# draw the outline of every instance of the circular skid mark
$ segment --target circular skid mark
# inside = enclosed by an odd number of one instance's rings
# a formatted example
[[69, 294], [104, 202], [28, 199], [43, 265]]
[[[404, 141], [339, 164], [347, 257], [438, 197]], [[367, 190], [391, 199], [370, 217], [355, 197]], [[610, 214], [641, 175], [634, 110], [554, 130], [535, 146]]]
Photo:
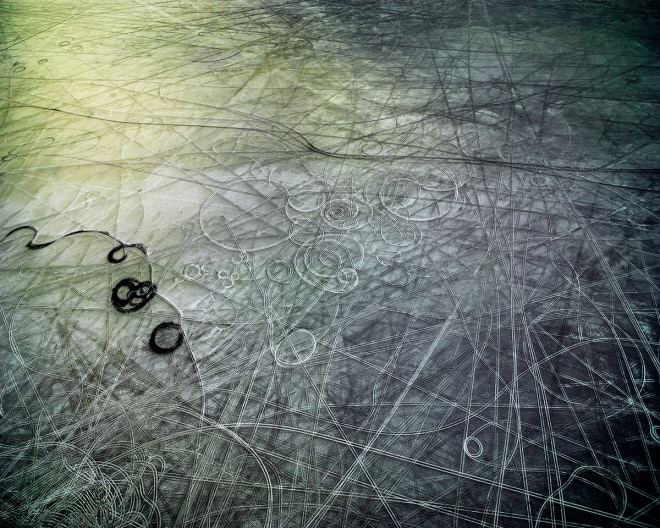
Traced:
[[287, 188], [289, 195], [286, 208], [294, 213], [309, 213], [318, 210], [325, 202], [325, 185], [321, 182], [313, 181], [291, 188]]
[[222, 269], [217, 271], [215, 275], [219, 282], [220, 286], [224, 289], [229, 289], [234, 287], [236, 281], [240, 278], [240, 274], [236, 271], [230, 272]]
[[296, 203], [296, 209], [289, 203], [286, 210], [288, 218], [296, 225], [304, 226], [315, 224], [329, 231], [345, 231], [358, 229], [364, 227], [371, 219], [373, 213], [372, 206], [357, 196], [338, 197], [327, 200], [321, 195], [308, 194], [307, 205], [301, 202]]
[[521, 446], [521, 439], [518, 434], [521, 424], [520, 410], [516, 409], [513, 399], [515, 395], [503, 393], [498, 398], [483, 402], [481, 406], [490, 409], [495, 406], [507, 410], [501, 416], [490, 412], [488, 416], [468, 413], [462, 417], [467, 424], [466, 436], [462, 443], [463, 452], [470, 458], [485, 466], [502, 469], [509, 468], [512, 463], [520, 452]]
[[181, 274], [186, 280], [194, 280], [200, 278], [202, 275], [202, 268], [199, 264], [195, 263], [187, 263], [182, 267]]
[[463, 450], [467, 456], [474, 460], [480, 458], [483, 453], [483, 446], [480, 440], [473, 436], [469, 436], [464, 439], [463, 445]]
[[108, 262], [113, 263], [121, 263], [127, 258], [127, 254], [125, 245], [121, 244], [111, 250], [108, 254], [107, 258]]
[[151, 333], [149, 341], [149, 346], [151, 350], [159, 354], [172, 352], [182, 345], [184, 337], [183, 331], [178, 323], [172, 322], [163, 322], [156, 326]]
[[[156, 293], [156, 285], [140, 276], [152, 276], [151, 262], [146, 258], [146, 249], [138, 244], [126, 244], [106, 233], [81, 231], [67, 234], [50, 242], [40, 243], [26, 242], [27, 238], [6, 241], [3, 247], [5, 263], [11, 269], [20, 269], [11, 282], [7, 273], [0, 282], [5, 301], [15, 305], [8, 328], [13, 337], [11, 346], [14, 356], [26, 365], [34, 363], [41, 376], [50, 379], [59, 379], [75, 365], [90, 361], [89, 370], [99, 368], [97, 382], [104, 383], [111, 378], [115, 380], [114, 365], [129, 357], [132, 366], [125, 374], [136, 381], [138, 376], [149, 377], [163, 383], [173, 381], [172, 390], [181, 390], [185, 384], [190, 386], [186, 398], [197, 399], [194, 378], [188, 378], [192, 365], [191, 357], [179, 356], [174, 363], [154, 358], [148, 347], [150, 333], [161, 321], [176, 318], [170, 304]], [[152, 351], [167, 352], [181, 345], [178, 333], [169, 325], [152, 333]], [[44, 364], [44, 356], [50, 359]]]
[[271, 262], [268, 266], [266, 270], [267, 275], [270, 280], [277, 283], [290, 283], [293, 276], [293, 268], [289, 262], [281, 259], [278, 259]]
[[316, 339], [312, 333], [304, 329], [297, 329], [283, 337], [276, 343], [272, 346], [273, 354], [278, 365], [286, 367], [290, 367], [298, 365], [308, 360], [314, 353], [316, 349]]
[[408, 251], [418, 246], [422, 238], [422, 233], [418, 225], [384, 213], [375, 228], [376, 233], [386, 245], [379, 248], [391, 251], [401, 252]]
[[330, 227], [339, 230], [347, 230], [360, 228], [365, 225], [371, 217], [371, 207], [367, 204], [359, 201], [353, 198], [350, 199], [339, 198], [328, 201], [324, 206], [322, 212], [322, 217], [325, 223]]
[[391, 213], [406, 220], [417, 221], [431, 221], [444, 217], [452, 211], [456, 205], [457, 190], [453, 182], [443, 182], [439, 184], [428, 180], [423, 181], [407, 176], [392, 176], [382, 183], [378, 192], [380, 203]]
[[149, 281], [140, 281], [134, 278], [124, 278], [117, 283], [113, 288], [111, 295], [111, 302], [117, 311], [124, 313], [135, 312], [143, 307], [153, 298], [157, 291], [157, 287]]
[[200, 214], [200, 222], [203, 232], [210, 241], [226, 249], [243, 252], [255, 252], [273, 247], [288, 239], [289, 222], [284, 213], [288, 197], [286, 190], [276, 184], [260, 179], [248, 179], [232, 183], [230, 187], [219, 189], [204, 202]]
[[324, 206], [322, 215], [324, 220], [332, 227], [339, 229], [345, 229], [351, 227], [355, 227], [354, 223], [358, 213], [358, 209], [354, 202], [343, 199], [333, 199]]
[[341, 293], [350, 291], [358, 285], [358, 269], [364, 259], [364, 251], [360, 243], [349, 237], [336, 235], [328, 235], [318, 237], [299, 249], [295, 257], [295, 268], [300, 278], [309, 284], [315, 286], [332, 293]]

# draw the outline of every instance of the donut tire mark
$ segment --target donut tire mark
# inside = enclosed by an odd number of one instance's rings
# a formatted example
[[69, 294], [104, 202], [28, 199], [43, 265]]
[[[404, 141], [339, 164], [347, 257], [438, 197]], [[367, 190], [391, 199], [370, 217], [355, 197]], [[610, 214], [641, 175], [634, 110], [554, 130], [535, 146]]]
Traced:
[[150, 281], [140, 281], [134, 278], [129, 277], [121, 280], [113, 288], [111, 296], [111, 302], [117, 311], [124, 313], [129, 313], [137, 311], [146, 305], [154, 296], [157, 290], [157, 286]]
[[[158, 325], [152, 330], [149, 342], [149, 346], [153, 352], [160, 354], [170, 353], [180, 347], [183, 342], [184, 335], [180, 325], [174, 322], [163, 322]], [[157, 339], [159, 332], [171, 328], [176, 329], [178, 333], [176, 340], [172, 346], [162, 346], [157, 343]]]

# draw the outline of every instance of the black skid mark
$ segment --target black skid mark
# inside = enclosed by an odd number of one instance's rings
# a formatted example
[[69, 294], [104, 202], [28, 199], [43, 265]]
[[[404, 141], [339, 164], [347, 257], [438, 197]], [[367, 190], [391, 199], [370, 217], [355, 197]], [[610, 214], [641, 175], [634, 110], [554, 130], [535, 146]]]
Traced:
[[111, 302], [117, 311], [124, 313], [134, 312], [145, 306], [154, 296], [157, 290], [157, 286], [150, 281], [140, 281], [132, 277], [123, 279], [114, 286], [111, 296]]
[[153, 330], [150, 337], [149, 344], [152, 351], [159, 354], [171, 353], [182, 345], [184, 336], [180, 325], [174, 322], [163, 322], [156, 326]]

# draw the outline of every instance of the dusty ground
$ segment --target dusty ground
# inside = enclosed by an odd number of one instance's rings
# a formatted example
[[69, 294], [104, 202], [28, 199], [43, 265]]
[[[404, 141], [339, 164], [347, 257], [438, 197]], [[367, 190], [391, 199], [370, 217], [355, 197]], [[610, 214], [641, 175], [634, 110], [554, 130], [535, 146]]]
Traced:
[[658, 10], [652, 1], [439, 2], [435, 1], [217, 2], [49, 1], [0, 3], [0, 470], [0, 522], [9, 526], [371, 527], [652, 526], [660, 514], [657, 464], [660, 442], [658, 270], [660, 235]]

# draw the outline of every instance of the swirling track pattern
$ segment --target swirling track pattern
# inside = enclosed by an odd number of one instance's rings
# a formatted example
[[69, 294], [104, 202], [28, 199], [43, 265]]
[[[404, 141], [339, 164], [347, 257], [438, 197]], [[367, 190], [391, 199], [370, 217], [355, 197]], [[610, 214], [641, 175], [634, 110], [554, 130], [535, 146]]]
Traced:
[[655, 527], [660, 516], [660, 297], [659, 13], [654, 1], [352, 0], [273, 2], [191, 0], [17, 1], [0, 7], [0, 525], [23, 527], [429, 528], [446, 527]]

